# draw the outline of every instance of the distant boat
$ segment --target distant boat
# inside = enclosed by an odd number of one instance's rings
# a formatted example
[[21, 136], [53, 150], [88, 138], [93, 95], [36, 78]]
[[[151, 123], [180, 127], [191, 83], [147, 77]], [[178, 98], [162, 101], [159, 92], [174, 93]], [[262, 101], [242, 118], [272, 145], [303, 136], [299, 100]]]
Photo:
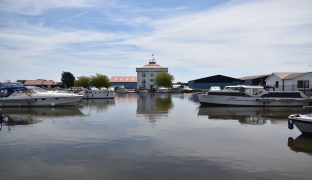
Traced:
[[203, 104], [213, 105], [230, 106], [251, 106], [272, 107], [300, 107], [309, 105], [312, 101], [312, 99], [305, 96], [302, 92], [298, 91], [267, 91], [264, 87], [260, 86], [254, 86], [239, 85], [235, 86], [228, 86], [223, 90], [219, 90], [209, 91], [205, 93], [198, 94], [199, 102]]
[[48, 91], [38, 87], [22, 86], [5, 86], [0, 88], [0, 107], [19, 107], [46, 106], [53, 106], [51, 107], [57, 106], [74, 105], [78, 103], [83, 97], [84, 96], [65, 92], [55, 91]]
[[124, 94], [128, 93], [128, 89], [127, 89], [123, 87], [119, 87], [116, 89], [116, 93], [120, 94]]
[[156, 93], [168, 93], [169, 91], [169, 89], [164, 87], [159, 87], [156, 91]]
[[141, 88], [138, 88], [137, 92], [139, 93], [143, 93], [141, 94], [145, 93], [143, 94], [148, 93], [148, 90], [145, 88], [139, 87]]
[[303, 134], [307, 134], [312, 135], [312, 114], [304, 114], [306, 115], [298, 114], [293, 114], [288, 117], [288, 127], [289, 129], [293, 129], [293, 124], [295, 124], [295, 125]]
[[111, 99], [115, 97], [115, 92], [113, 91], [108, 90], [105, 88], [98, 89], [98, 88], [93, 87], [89, 89], [86, 89], [78, 93], [78, 94], [83, 95], [83, 99]]

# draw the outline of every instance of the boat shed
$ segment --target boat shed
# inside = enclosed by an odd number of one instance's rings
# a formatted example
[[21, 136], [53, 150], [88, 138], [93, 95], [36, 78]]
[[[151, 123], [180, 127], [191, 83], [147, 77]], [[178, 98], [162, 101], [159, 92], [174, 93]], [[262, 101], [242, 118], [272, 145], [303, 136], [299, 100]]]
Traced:
[[204, 90], [210, 89], [213, 86], [218, 86], [223, 89], [225, 86], [234, 85], [238, 85], [242, 83], [243, 81], [239, 79], [234, 78], [222, 75], [213, 75], [215, 76], [211, 76], [203, 78], [192, 80], [188, 82], [188, 86], [193, 89], [197, 89]]
[[112, 76], [110, 80], [111, 85], [114, 87], [123, 87], [127, 89], [137, 89], [137, 77], [135, 76]]
[[270, 75], [268, 74], [264, 74], [266, 75], [261, 75], [249, 76], [243, 77], [239, 79], [243, 81], [243, 84], [250, 85], [266, 85], [266, 80]]

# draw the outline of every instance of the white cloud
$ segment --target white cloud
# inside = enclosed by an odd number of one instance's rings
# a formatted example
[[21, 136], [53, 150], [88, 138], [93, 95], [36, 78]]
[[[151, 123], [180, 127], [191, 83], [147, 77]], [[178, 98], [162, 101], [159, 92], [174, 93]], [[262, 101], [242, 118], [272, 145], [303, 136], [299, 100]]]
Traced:
[[13, 12], [18, 14], [31, 15], [38, 15], [44, 12], [45, 11], [56, 8], [87, 8], [92, 7], [99, 3], [100, 0], [1, 0], [0, 10], [5, 11]]
[[[156, 21], [152, 23], [154, 30], [150, 35], [141, 38], [128, 40], [130, 43], [153, 50], [157, 53], [162, 54], [164, 58], [169, 60], [165, 63], [174, 68], [176, 66], [184, 66], [195, 70], [205, 71], [209, 74], [209, 67], [219, 67], [218, 70], [224, 70], [219, 74], [236, 74], [230, 71], [244, 71], [247, 73], [257, 72], [255, 73], [265, 73], [278, 70], [292, 71], [300, 71], [300, 69], [295, 69], [286, 63], [302, 59], [304, 64], [297, 65], [297, 68], [303, 68], [312, 59], [312, 36], [310, 32], [312, 31], [312, 1], [284, 1], [260, 1], [240, 3], [229, 6], [225, 6], [202, 12], [189, 15], [181, 16], [175, 18]], [[303, 49], [299, 46], [308, 46]]]
[[[223, 74], [237, 77], [241, 76], [268, 73], [275, 71], [311, 71], [308, 66], [312, 58], [312, 1], [304, 0], [297, 1], [285, 0], [265, 1], [232, 2], [215, 8], [191, 14], [177, 15], [173, 18], [166, 18], [155, 20], [147, 15], [143, 18], [142, 14], [128, 22], [126, 17], [115, 20], [125, 24], [130, 24], [134, 26], [138, 24], [147, 26], [146, 31], [141, 26], [140, 31], [132, 32], [121, 31], [108, 33], [100, 30], [95, 31], [75, 29], [65, 31], [61, 29], [54, 29], [42, 27], [33, 27], [23, 24], [21, 28], [0, 29], [0, 49], [1, 57], [0, 62], [7, 67], [22, 67], [26, 65], [20, 65], [23, 60], [33, 71], [42, 73], [46, 70], [38, 71], [40, 64], [54, 66], [54, 70], [45, 73], [52, 79], [57, 80], [58, 74], [53, 76], [55, 69], [61, 69], [51, 63], [51, 57], [63, 62], [61, 67], [75, 72], [79, 75], [90, 74], [90, 72], [103, 72], [109, 75], [135, 74], [135, 68], [146, 63], [150, 54], [155, 53], [159, 63], [164, 66], [169, 66], [169, 70], [174, 73], [176, 81], [186, 81], [194, 78], [216, 74]], [[83, 45], [87, 43], [94, 45], [90, 47], [71, 47], [70, 44]], [[80, 0], [77, 6], [88, 6], [87, 1]], [[47, 9], [42, 6], [36, 12], [41, 12]], [[8, 69], [5, 74], [10, 74]]]

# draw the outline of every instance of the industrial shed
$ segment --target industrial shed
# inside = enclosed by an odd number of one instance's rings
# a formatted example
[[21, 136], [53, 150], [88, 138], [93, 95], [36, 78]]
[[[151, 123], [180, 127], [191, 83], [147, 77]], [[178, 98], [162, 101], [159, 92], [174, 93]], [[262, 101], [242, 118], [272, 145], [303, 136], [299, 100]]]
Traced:
[[233, 85], [237, 85], [242, 84], [243, 81], [239, 79], [222, 75], [213, 75], [215, 76], [211, 76], [203, 78], [192, 80], [188, 82], [188, 86], [193, 89], [197, 89], [204, 90], [210, 89], [213, 86], [220, 86], [218, 87], [223, 88], [226, 86]]

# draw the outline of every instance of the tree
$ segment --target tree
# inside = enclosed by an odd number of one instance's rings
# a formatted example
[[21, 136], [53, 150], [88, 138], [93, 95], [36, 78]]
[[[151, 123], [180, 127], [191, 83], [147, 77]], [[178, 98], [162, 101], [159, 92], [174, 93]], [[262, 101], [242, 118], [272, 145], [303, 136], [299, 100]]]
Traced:
[[98, 73], [94, 76], [91, 76], [90, 86], [91, 85], [97, 87], [97, 88], [104, 87], [108, 88], [110, 85], [110, 83], [108, 77], [105, 75], [103, 75]]
[[156, 85], [159, 86], [168, 87], [166, 88], [172, 87], [172, 81], [174, 80], [174, 76], [172, 75], [167, 72], [162, 72], [158, 74], [157, 75], [155, 81], [156, 81]]
[[65, 88], [69, 88], [74, 86], [75, 78], [73, 74], [72, 73], [63, 71], [61, 80], [63, 83], [65, 87]]
[[27, 81], [25, 80], [18, 80], [15, 82], [18, 82], [23, 84]]
[[89, 84], [91, 80], [91, 78], [86, 76], [80, 76], [76, 78], [78, 79], [76, 80], [75, 81], [75, 86], [78, 87], [82, 87], [86, 88], [89, 87]]

